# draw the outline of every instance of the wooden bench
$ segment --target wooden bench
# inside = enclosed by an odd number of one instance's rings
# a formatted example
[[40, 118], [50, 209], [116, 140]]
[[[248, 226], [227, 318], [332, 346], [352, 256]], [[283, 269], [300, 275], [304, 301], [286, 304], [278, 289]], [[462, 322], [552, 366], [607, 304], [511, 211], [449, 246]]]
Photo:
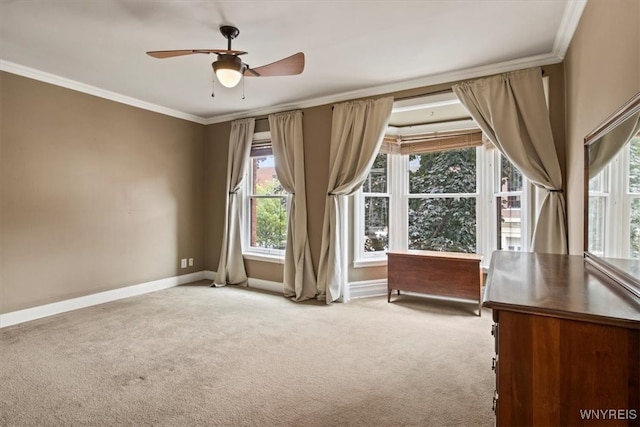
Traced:
[[429, 251], [395, 251], [388, 253], [388, 302], [391, 302], [391, 292], [396, 289], [398, 296], [401, 290], [445, 297], [473, 300], [478, 302], [478, 315], [481, 316], [482, 308], [482, 288], [483, 276], [481, 268], [482, 255], [475, 254]]

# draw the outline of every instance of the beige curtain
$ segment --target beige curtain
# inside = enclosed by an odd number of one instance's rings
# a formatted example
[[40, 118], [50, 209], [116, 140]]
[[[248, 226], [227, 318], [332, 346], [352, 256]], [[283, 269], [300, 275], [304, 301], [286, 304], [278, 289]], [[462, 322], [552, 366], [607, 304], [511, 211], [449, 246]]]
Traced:
[[326, 199], [320, 257], [318, 271], [318, 299], [331, 303], [340, 297], [347, 278], [347, 264], [346, 260], [347, 246], [344, 238], [346, 231], [346, 196], [354, 193], [361, 186], [371, 167], [383, 140], [393, 106], [393, 97], [380, 98], [382, 99], [350, 102], [334, 105], [330, 149], [330, 170], [328, 188], [328, 195]]
[[249, 155], [255, 127], [255, 119], [250, 118], [233, 121], [231, 126], [228, 157], [227, 178], [227, 194], [225, 200], [227, 211], [224, 223], [222, 248], [216, 277], [213, 286], [222, 286], [229, 284], [247, 286], [247, 277], [242, 254], [241, 241], [241, 201], [238, 194], [245, 174], [245, 166]]
[[589, 147], [589, 178], [596, 176], [634, 136], [636, 136], [640, 130], [640, 113], [632, 116], [593, 143]]
[[559, 253], [564, 254], [568, 252], [565, 203], [561, 171], [555, 148], [543, 87], [541, 67], [513, 72], [460, 84], [453, 86], [453, 91], [465, 106], [473, 118], [501, 152], [529, 179], [537, 186], [546, 190], [546, 194], [543, 199], [532, 239], [532, 250], [536, 252]]
[[307, 224], [307, 213], [302, 122], [302, 111], [294, 111], [269, 115], [271, 138], [277, 176], [284, 189], [289, 193], [287, 242], [285, 253], [284, 276], [284, 294], [296, 301], [302, 301], [316, 297], [317, 291], [316, 279], [313, 267], [308, 237]]

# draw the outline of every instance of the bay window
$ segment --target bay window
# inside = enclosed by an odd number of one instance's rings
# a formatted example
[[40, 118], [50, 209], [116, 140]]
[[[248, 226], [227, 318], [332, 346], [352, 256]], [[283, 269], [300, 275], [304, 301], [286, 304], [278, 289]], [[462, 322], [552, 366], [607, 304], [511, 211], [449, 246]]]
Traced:
[[362, 188], [354, 197], [354, 267], [386, 264], [386, 252], [390, 250], [428, 250], [454, 252], [479, 253], [485, 255], [483, 266], [487, 267], [492, 250], [528, 250], [531, 231], [530, 199], [533, 193], [527, 178], [491, 145], [483, 141], [481, 132], [476, 128], [414, 137], [406, 143], [390, 138], [384, 143]]

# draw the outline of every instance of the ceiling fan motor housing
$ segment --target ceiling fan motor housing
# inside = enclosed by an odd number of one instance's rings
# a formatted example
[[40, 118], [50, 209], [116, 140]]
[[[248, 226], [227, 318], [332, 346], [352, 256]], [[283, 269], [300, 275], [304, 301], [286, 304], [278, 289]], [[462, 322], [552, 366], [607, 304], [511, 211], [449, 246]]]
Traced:
[[233, 26], [221, 26], [220, 29], [221, 34], [226, 38], [231, 40], [236, 38], [239, 34], [239, 29]]

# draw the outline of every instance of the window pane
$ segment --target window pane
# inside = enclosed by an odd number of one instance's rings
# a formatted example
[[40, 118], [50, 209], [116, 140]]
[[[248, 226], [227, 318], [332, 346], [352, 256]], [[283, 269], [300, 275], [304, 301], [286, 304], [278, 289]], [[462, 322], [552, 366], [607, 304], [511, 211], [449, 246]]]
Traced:
[[277, 177], [274, 160], [274, 155], [269, 156], [255, 157], [251, 158], [251, 165], [253, 169], [252, 174], [253, 179], [251, 191], [255, 195], [285, 194], [284, 190]]
[[387, 154], [378, 154], [373, 164], [372, 168], [363, 185], [363, 192], [368, 193], [387, 193]]
[[375, 252], [388, 250], [389, 209], [389, 199], [386, 197], [365, 197], [364, 208], [364, 252]]
[[521, 250], [521, 200], [520, 196], [507, 196], [505, 197], [496, 197], [496, 206], [498, 206], [497, 215], [497, 250]]
[[285, 249], [286, 245], [287, 227], [287, 222], [286, 201], [285, 197], [266, 197], [262, 198], [251, 198], [251, 237], [250, 241], [252, 247], [272, 249]]
[[605, 174], [608, 170], [608, 166], [604, 169], [594, 177], [590, 178], [588, 184], [588, 191], [593, 192], [603, 192], [605, 187]]
[[604, 255], [604, 232], [606, 199], [603, 197], [598, 197], [590, 196], [588, 202], [588, 251], [600, 256]]
[[637, 259], [640, 258], [640, 199], [636, 198], [632, 198], [630, 206], [630, 248], [630, 252], [631, 258]]
[[500, 192], [522, 191], [523, 185], [523, 181], [521, 172], [504, 156], [500, 155], [501, 160], [500, 177]]
[[629, 177], [629, 192], [634, 193], [640, 193], [640, 137], [637, 136], [630, 140], [630, 150]]
[[423, 154], [409, 155], [409, 190], [411, 194], [446, 193], [476, 193], [476, 148], [466, 148], [465, 149], [442, 151]]
[[476, 198], [423, 198], [417, 199], [413, 198], [408, 200], [408, 248], [414, 250], [431, 250], [472, 253], [476, 252]]

